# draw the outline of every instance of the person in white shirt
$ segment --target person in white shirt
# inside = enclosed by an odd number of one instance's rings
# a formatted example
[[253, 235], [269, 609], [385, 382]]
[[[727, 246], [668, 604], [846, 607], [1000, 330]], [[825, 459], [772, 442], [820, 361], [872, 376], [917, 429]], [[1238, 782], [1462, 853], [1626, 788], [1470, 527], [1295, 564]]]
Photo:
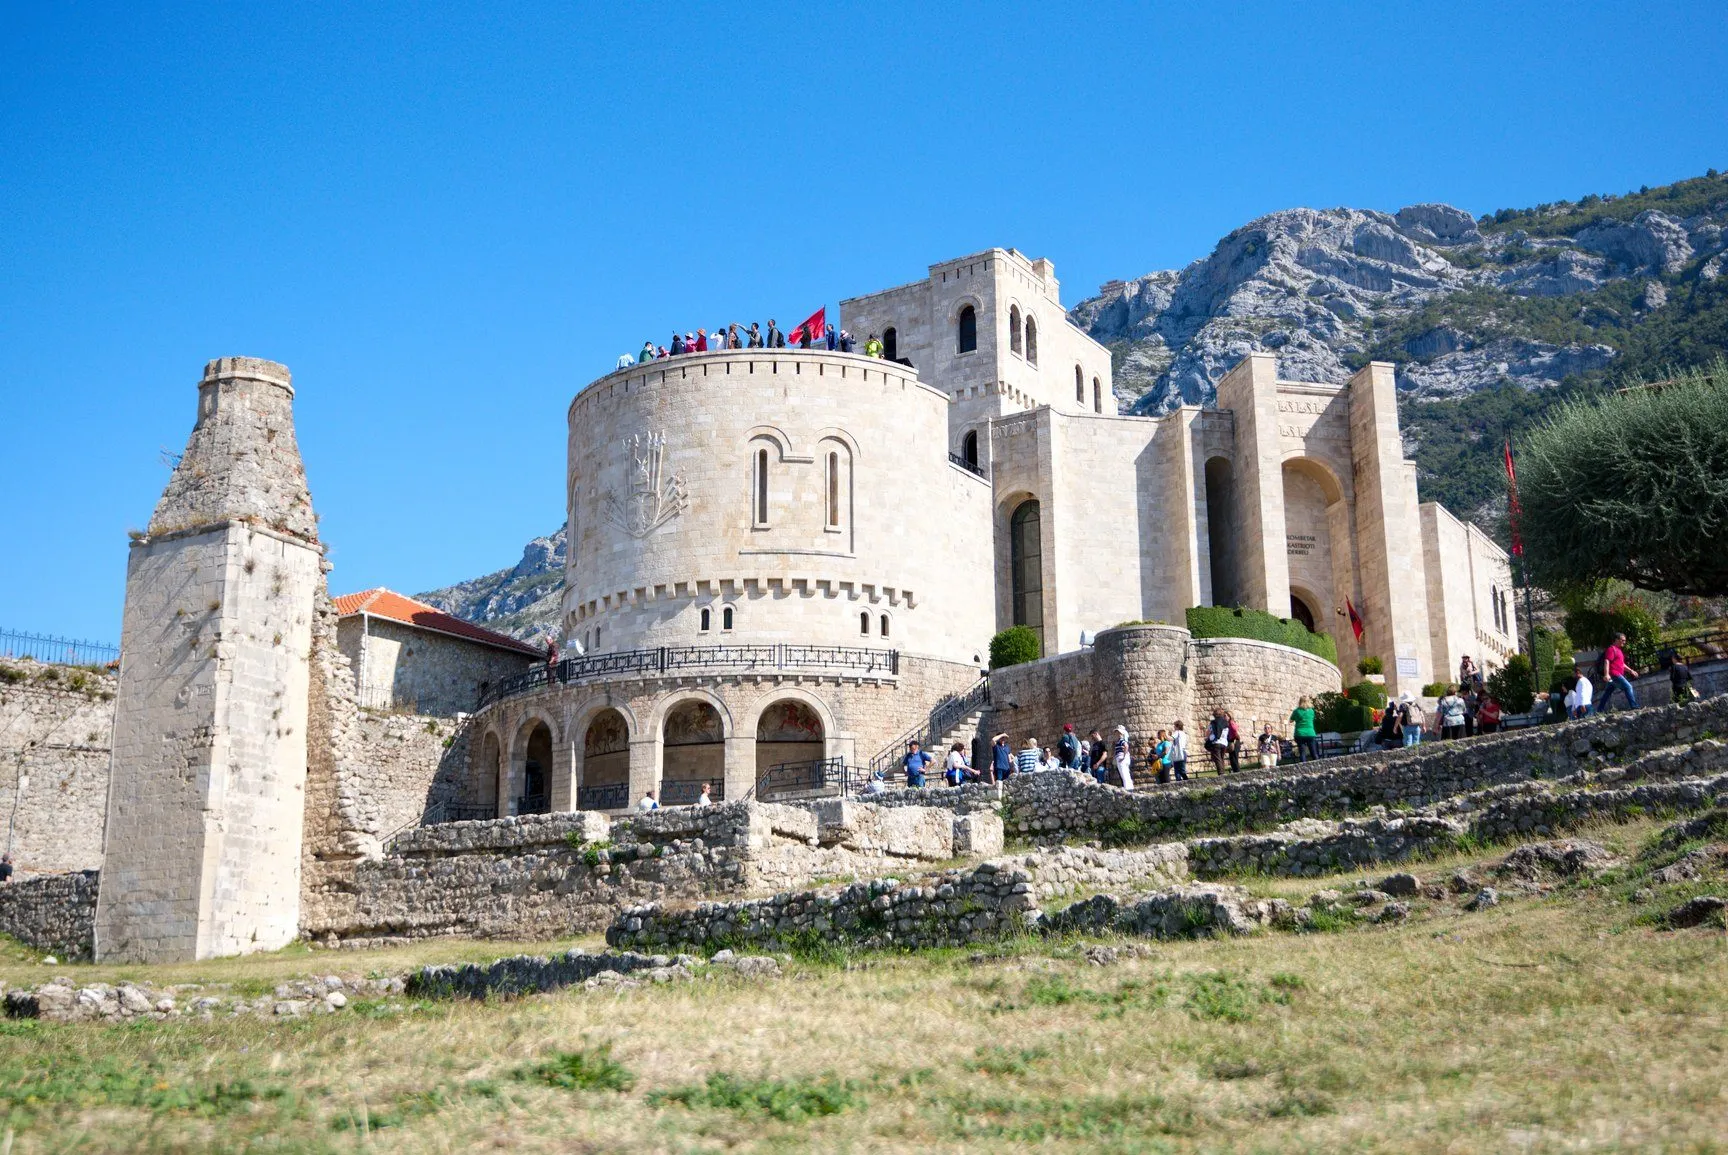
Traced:
[[1129, 790], [1134, 790], [1131, 766], [1132, 759], [1130, 737], [1126, 727], [1119, 725], [1116, 729], [1116, 736], [1112, 748], [1113, 759], [1122, 787]]
[[654, 791], [647, 791], [638, 804], [638, 810], [642, 812], [657, 810], [660, 807]]
[[1170, 737], [1170, 760], [1173, 779], [1179, 781], [1187, 780], [1187, 772], [1188, 744], [1183, 721], [1179, 718], [1173, 722], [1173, 731]]
[[1585, 718], [1593, 712], [1594, 704], [1594, 687], [1582, 667], [1575, 667], [1574, 673], [1577, 680], [1574, 689], [1568, 693], [1565, 699], [1569, 716], [1573, 718]]
[[712, 805], [711, 790], [711, 784], [705, 781], [701, 787], [700, 793], [695, 803], [698, 806], [707, 806]]

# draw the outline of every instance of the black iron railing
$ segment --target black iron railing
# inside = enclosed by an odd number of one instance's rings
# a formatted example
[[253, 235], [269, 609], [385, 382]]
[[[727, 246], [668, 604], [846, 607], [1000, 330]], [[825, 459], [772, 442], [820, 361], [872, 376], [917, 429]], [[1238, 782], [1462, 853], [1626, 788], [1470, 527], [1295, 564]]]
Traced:
[[689, 647], [663, 647], [567, 658], [554, 665], [539, 664], [522, 673], [505, 678], [488, 688], [478, 704], [482, 707], [500, 699], [548, 685], [631, 676], [652, 676], [691, 670], [718, 671], [816, 670], [895, 674], [899, 672], [899, 650], [828, 646], [778, 645], [716, 645]]
[[524, 795], [519, 797], [516, 802], [516, 811], [517, 815], [530, 814], [541, 814], [550, 812], [549, 796], [544, 793], [531, 795]]
[[110, 644], [0, 629], [0, 657], [17, 658], [29, 658], [41, 663], [94, 666], [105, 666], [119, 660], [119, 647]]
[[984, 677], [965, 693], [939, 703], [924, 720], [897, 738], [874, 756], [868, 767], [870, 774], [880, 771], [886, 775], [899, 766], [910, 742], [917, 741], [933, 756], [932, 768], [939, 766], [943, 752], [930, 749], [932, 744], [938, 742], [959, 722], [975, 711], [983, 710], [990, 702], [989, 680]]
[[760, 773], [750, 795], [760, 800], [792, 794], [846, 793], [849, 781], [857, 776], [849, 773], [843, 757], [777, 764]]
[[700, 797], [702, 788], [706, 783], [710, 788], [710, 800], [717, 803], [724, 800], [724, 779], [719, 777], [708, 779], [680, 780], [663, 781], [660, 800], [663, 806], [693, 805]]
[[629, 784], [625, 782], [578, 788], [577, 796], [577, 810], [614, 810], [626, 808], [629, 804]]
[[1628, 646], [1627, 662], [1644, 675], [1665, 669], [1671, 657], [1676, 655], [1687, 664], [1728, 657], [1728, 631], [1715, 630], [1639, 646]]
[[970, 461], [961, 455], [951, 452], [947, 455], [951, 463], [981, 478], [986, 476], [981, 465], [974, 461]]

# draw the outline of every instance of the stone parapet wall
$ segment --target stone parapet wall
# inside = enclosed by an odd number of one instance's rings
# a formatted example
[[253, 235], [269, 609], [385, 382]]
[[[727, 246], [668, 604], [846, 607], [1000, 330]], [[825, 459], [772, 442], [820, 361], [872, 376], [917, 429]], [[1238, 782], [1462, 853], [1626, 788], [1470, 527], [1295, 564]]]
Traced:
[[111, 673], [29, 661], [0, 659], [0, 810], [11, 817], [11, 839], [8, 848], [19, 876], [97, 869], [101, 866], [117, 678]]
[[98, 889], [98, 873], [94, 870], [45, 875], [0, 886], [0, 932], [38, 950], [54, 952], [68, 959], [86, 959], [91, 955]]

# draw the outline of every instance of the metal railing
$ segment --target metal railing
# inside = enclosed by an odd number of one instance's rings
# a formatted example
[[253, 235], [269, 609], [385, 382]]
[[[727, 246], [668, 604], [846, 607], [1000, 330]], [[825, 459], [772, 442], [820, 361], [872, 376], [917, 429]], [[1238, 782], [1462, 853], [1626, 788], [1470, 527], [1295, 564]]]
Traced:
[[986, 474], [980, 464], [974, 461], [970, 461], [960, 454], [950, 452], [948, 456], [949, 462], [981, 478], [985, 478]]
[[1644, 674], [1657, 672], [1665, 668], [1668, 656], [1677, 656], [1689, 664], [1699, 661], [1728, 658], [1728, 630], [1714, 630], [1628, 648], [1627, 662]]
[[853, 647], [774, 644], [770, 645], [717, 645], [686, 647], [661, 647], [568, 658], [553, 665], [539, 664], [524, 672], [501, 680], [486, 690], [479, 703], [482, 707], [503, 698], [544, 686], [618, 677], [658, 675], [694, 670], [717, 671], [816, 670], [895, 674], [899, 673], [899, 651]]
[[707, 779], [673, 780], [663, 781], [660, 800], [663, 806], [692, 805], [699, 799], [703, 785], [708, 785], [711, 789], [710, 800], [717, 803], [724, 800], [724, 779], [716, 777]]
[[577, 810], [616, 810], [626, 808], [629, 804], [629, 784], [625, 782], [578, 788], [577, 796]]
[[879, 771], [887, 774], [899, 765], [909, 743], [916, 740], [940, 762], [940, 752], [930, 751], [931, 745], [942, 738], [965, 717], [988, 706], [991, 698], [988, 677], [980, 679], [968, 692], [939, 703], [924, 720], [887, 745], [872, 758], [868, 768], [871, 775]]
[[522, 795], [516, 801], [516, 814], [521, 815], [550, 813], [549, 794], [542, 793], [533, 795]]
[[761, 800], [792, 794], [848, 793], [849, 783], [859, 775], [849, 773], [844, 759], [839, 757], [778, 764], [761, 773], [748, 796]]
[[0, 658], [28, 658], [42, 663], [92, 666], [105, 666], [118, 661], [120, 652], [118, 646], [104, 643], [0, 629]]

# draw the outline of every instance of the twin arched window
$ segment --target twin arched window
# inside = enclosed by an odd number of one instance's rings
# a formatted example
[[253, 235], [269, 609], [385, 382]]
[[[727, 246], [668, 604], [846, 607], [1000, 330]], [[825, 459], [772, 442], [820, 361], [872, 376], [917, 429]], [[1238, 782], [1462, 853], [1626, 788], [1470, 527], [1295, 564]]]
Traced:
[[1009, 315], [1010, 341], [1010, 351], [1016, 354], [1022, 354], [1023, 347], [1022, 317], [1017, 305], [1011, 305]]
[[977, 319], [975, 307], [967, 305], [960, 310], [957, 326], [957, 353], [975, 352], [977, 346]]
[[1076, 397], [1076, 402], [1083, 405], [1085, 401], [1084, 374], [1082, 368], [1076, 364], [1075, 371]]
[[1029, 315], [1025, 319], [1025, 358], [1031, 365], [1036, 365], [1038, 361], [1037, 330], [1034, 318]]
[[1095, 377], [1092, 380], [1093, 404], [1095, 412], [1102, 413], [1101, 390], [1101, 386], [1099, 378]]
[[[861, 610], [859, 614], [860, 636], [870, 636], [872, 622], [872, 613], [867, 610]], [[886, 638], [890, 636], [890, 616], [886, 613], [882, 613], [879, 617], [879, 636]]]

